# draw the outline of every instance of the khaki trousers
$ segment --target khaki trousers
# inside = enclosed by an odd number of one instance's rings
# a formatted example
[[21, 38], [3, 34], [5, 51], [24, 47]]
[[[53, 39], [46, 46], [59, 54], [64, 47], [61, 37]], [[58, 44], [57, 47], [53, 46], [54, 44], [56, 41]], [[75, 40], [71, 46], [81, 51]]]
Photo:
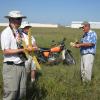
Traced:
[[92, 54], [85, 54], [87, 55], [82, 55], [81, 58], [81, 73], [82, 81], [91, 81], [92, 71], [93, 64], [94, 60], [94, 55]]
[[9, 65], [5, 63], [3, 65], [3, 90], [4, 88], [3, 100], [18, 100], [22, 98], [22, 97], [26, 95], [26, 71], [24, 66], [15, 65], [13, 64], [14, 65]]

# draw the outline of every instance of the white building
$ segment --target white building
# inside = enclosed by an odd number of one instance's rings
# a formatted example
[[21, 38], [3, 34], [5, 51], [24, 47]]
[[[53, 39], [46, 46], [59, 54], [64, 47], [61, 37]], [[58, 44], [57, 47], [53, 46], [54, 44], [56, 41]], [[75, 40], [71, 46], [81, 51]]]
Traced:
[[[71, 26], [71, 28], [77, 28], [81, 27], [81, 25], [82, 21], [72, 21]], [[100, 29], [100, 22], [89, 22], [91, 27], [91, 28], [96, 29]]]
[[[32, 27], [42, 27], [53, 28], [57, 28], [59, 26], [56, 24], [46, 24], [34, 23], [30, 23]], [[0, 23], [0, 26], [8, 26], [8, 23]]]
[[53, 28], [57, 28], [59, 26], [56, 24], [47, 24], [35, 23], [31, 23], [31, 26], [34, 27], [42, 27]]
[[8, 26], [10, 24], [6, 23], [0, 23], [0, 26]]

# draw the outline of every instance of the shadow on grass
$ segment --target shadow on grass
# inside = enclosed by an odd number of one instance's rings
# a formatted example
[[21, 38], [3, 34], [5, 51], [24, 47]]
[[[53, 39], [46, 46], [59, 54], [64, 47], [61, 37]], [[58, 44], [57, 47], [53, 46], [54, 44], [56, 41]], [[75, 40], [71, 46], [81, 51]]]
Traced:
[[43, 87], [40, 87], [38, 82], [39, 78], [42, 74], [41, 72], [37, 72], [36, 75], [36, 81], [33, 83], [31, 83], [30, 78], [30, 76], [28, 76], [27, 88], [26, 95], [26, 100], [44, 100], [44, 98], [45, 98], [47, 94], [47, 90]]

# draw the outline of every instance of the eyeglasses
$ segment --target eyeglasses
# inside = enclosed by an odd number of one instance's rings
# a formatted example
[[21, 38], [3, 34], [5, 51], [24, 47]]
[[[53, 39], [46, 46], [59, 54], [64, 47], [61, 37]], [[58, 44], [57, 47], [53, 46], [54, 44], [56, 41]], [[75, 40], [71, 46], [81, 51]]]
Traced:
[[14, 20], [18, 20], [18, 21], [23, 19], [21, 18], [14, 18]]

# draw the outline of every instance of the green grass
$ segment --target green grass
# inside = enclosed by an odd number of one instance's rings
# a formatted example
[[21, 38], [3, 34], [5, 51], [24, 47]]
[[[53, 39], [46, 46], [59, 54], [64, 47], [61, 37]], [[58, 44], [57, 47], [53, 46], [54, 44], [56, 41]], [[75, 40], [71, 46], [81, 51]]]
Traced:
[[[72, 50], [74, 56], [76, 61], [76, 65], [70, 66], [60, 64], [57, 66], [40, 65], [42, 66], [42, 70], [40, 71], [38, 71], [37, 78], [36, 82], [34, 83], [33, 88], [29, 89], [28, 90], [27, 100], [31, 100], [30, 97], [33, 100], [100, 100], [100, 60], [99, 62], [100, 55], [99, 51], [100, 51], [100, 30], [95, 30], [97, 33], [98, 37], [97, 52], [95, 57], [95, 61], [94, 63], [92, 80], [90, 84], [85, 85], [81, 83], [80, 74], [80, 56], [79, 49], [71, 48], [69, 45], [70, 42], [75, 40], [76, 39], [80, 39], [80, 38], [82, 35], [82, 30], [77, 29], [63, 28], [59, 28], [55, 29], [51, 28], [33, 28], [32, 31], [33, 34], [36, 39], [38, 46], [43, 47], [49, 47], [52, 40], [59, 41], [64, 37], [66, 37], [66, 46], [70, 49]], [[2, 75], [1, 73], [2, 63], [0, 63], [0, 100], [1, 100], [2, 96]]]

